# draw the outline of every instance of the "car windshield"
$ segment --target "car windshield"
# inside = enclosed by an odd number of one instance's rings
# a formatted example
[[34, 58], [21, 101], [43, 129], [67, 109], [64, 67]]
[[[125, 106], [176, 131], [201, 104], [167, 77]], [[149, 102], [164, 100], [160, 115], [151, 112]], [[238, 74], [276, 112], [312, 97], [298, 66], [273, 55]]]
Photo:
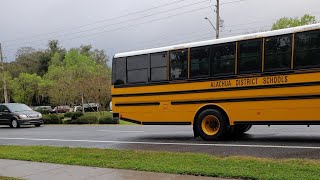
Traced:
[[27, 111], [31, 111], [32, 109], [26, 105], [24, 104], [8, 104], [7, 106], [12, 112]]

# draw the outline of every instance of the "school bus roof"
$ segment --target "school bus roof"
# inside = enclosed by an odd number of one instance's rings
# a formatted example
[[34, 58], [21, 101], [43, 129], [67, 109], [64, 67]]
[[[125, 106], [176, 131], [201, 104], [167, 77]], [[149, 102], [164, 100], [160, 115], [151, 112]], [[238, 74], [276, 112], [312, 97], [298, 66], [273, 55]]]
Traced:
[[156, 48], [142, 50], [127, 52], [115, 54], [114, 58], [118, 58], [132, 56], [140, 55], [144, 54], [148, 54], [167, 51], [181, 49], [196, 47], [199, 47], [209, 45], [220, 44], [245, 40], [252, 39], [267, 37], [280, 35], [300, 32], [312, 30], [320, 29], [320, 23], [309, 25], [308, 25], [290, 28], [278, 30], [249, 34], [230, 37], [218, 39], [209, 40], [196, 42], [181, 44], [175, 45]]

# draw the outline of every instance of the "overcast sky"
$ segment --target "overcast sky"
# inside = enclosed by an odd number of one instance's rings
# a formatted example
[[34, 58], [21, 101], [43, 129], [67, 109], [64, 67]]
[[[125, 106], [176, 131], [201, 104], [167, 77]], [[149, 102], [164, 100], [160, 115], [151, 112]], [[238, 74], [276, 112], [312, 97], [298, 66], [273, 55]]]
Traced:
[[[95, 48], [104, 49], [110, 58], [116, 53], [134, 50], [145, 49], [188, 42], [211, 39], [215, 37], [215, 32], [205, 17], [209, 18], [215, 26], [215, 0], [101, 0], [0, 0], [0, 41], [3, 47], [3, 51], [7, 61], [14, 61], [17, 48], [29, 46], [39, 49], [45, 49], [49, 39], [58, 39], [64, 48], [78, 47], [82, 44], [90, 44]], [[308, 13], [316, 16], [320, 21], [320, 0], [220, 0], [220, 17], [224, 22], [221, 31], [221, 37], [231, 36], [270, 29], [273, 22], [282, 17], [298, 17]]]

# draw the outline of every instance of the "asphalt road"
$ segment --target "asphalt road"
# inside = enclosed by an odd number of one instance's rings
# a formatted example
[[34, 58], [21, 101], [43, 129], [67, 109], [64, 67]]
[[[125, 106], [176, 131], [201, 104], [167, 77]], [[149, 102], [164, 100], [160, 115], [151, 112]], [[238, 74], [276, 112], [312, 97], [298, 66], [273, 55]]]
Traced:
[[25, 127], [17, 129], [12, 129], [5, 126], [0, 126], [0, 145], [38, 145], [59, 146], [82, 147], [108, 148], [117, 149], [131, 149], [161, 151], [188, 152], [205, 153], [226, 156], [232, 155], [277, 158], [301, 158], [320, 159], [320, 126], [273, 126], [269, 127], [265, 126], [255, 126], [242, 137], [235, 140], [212, 142], [208, 142], [204, 141], [200, 138], [193, 138], [192, 126], [126, 126], [108, 125], [104, 126], [96, 125], [89, 126], [83, 125], [79, 126], [75, 125], [59, 126], [61, 125], [46, 125], [38, 128], [33, 127]]

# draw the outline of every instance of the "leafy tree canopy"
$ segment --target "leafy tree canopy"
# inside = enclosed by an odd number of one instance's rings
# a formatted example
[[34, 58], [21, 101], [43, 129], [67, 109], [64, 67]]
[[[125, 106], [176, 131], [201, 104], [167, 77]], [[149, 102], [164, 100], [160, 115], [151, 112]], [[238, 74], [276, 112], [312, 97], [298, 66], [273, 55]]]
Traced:
[[272, 29], [273, 30], [288, 28], [293, 27], [300, 26], [304, 25], [313, 24], [317, 22], [315, 16], [309, 15], [310, 14], [306, 14], [300, 18], [294, 18], [284, 17], [280, 19], [276, 22], [273, 24]]

